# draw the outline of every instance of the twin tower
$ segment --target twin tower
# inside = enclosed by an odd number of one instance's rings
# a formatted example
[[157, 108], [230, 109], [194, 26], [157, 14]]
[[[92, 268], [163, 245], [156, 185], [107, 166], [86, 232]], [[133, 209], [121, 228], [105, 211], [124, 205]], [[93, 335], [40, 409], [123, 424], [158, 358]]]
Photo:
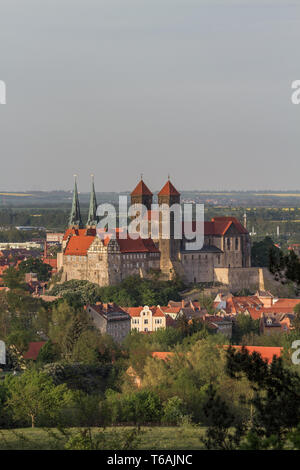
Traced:
[[[161, 271], [169, 276], [171, 272], [177, 272], [176, 265], [179, 261], [180, 253], [180, 240], [174, 239], [172, 231], [174, 223], [173, 219], [174, 215], [171, 211], [170, 216], [170, 239], [164, 239], [160, 236], [155, 242], [160, 250], [160, 257]], [[143, 204], [150, 212], [153, 199], [153, 194], [144, 182], [141, 176], [141, 179], [135, 188], [131, 193], [131, 205], [138, 204]], [[158, 194], [158, 205], [164, 204], [170, 206], [174, 204], [180, 204], [180, 194], [176, 189], [169, 179]], [[72, 207], [68, 224], [70, 228], [85, 228], [81, 216], [80, 208], [77, 185], [77, 179], [75, 178]], [[92, 177], [92, 184], [89, 207], [88, 217], [85, 225], [87, 229], [91, 228], [95, 228], [98, 222], [97, 213], [97, 202], [93, 175]]]

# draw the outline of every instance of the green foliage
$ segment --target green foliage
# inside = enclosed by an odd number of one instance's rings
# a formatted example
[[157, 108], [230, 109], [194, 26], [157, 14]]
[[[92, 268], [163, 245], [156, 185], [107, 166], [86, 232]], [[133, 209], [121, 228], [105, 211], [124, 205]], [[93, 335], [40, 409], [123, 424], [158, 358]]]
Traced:
[[273, 241], [270, 236], [266, 236], [263, 240], [258, 242], [254, 242], [251, 251], [251, 265], [257, 267], [268, 267], [270, 263], [270, 255], [272, 260], [271, 264], [278, 264], [280, 249], [275, 246]]
[[272, 362], [269, 366], [256, 352], [250, 355], [248, 351], [244, 349], [240, 352], [233, 349], [229, 348], [227, 352], [227, 371], [230, 377], [236, 380], [240, 380], [243, 374], [249, 379], [253, 393], [249, 401], [255, 410], [251, 424], [251, 432], [255, 435], [265, 438], [272, 438], [272, 445], [277, 448], [281, 448], [288, 433], [293, 431], [300, 421], [300, 378], [299, 374], [285, 367], [281, 358], [274, 357]]
[[138, 448], [141, 440], [141, 435], [143, 432], [139, 428], [135, 428], [127, 430], [120, 430], [112, 432], [108, 432], [103, 429], [102, 431], [94, 432], [89, 428], [78, 430], [75, 434], [69, 434], [69, 438], [64, 447], [67, 450], [112, 450], [110, 449], [119, 450], [132, 450]]
[[3, 284], [5, 286], [9, 288], [10, 289], [24, 289], [25, 287], [24, 278], [24, 274], [13, 266], [9, 266], [4, 272], [2, 276]]
[[155, 392], [148, 390], [143, 390], [139, 391], [121, 394], [110, 391], [106, 394], [106, 400], [105, 404], [106, 410], [106, 416], [110, 418], [110, 423], [115, 424], [119, 423], [140, 425], [160, 422], [162, 415], [162, 405], [159, 397]]
[[207, 296], [202, 293], [200, 296], [199, 301], [200, 304], [202, 308], [206, 310], [207, 313], [213, 315], [216, 313], [216, 309], [214, 307], [214, 299], [211, 297]]
[[233, 323], [232, 340], [232, 344], [241, 344], [243, 338], [247, 335], [259, 335], [259, 328], [260, 320], [253, 320], [250, 315], [237, 314]]
[[28, 258], [20, 263], [18, 268], [20, 272], [24, 275], [26, 274], [24, 273], [36, 273], [39, 281], [47, 281], [50, 279], [52, 270], [51, 266], [45, 263], [40, 259], [36, 258]]
[[26, 420], [33, 427], [41, 421], [46, 418], [47, 423], [58, 421], [61, 410], [71, 402], [71, 395], [68, 391], [66, 385], [55, 385], [50, 377], [43, 373], [32, 370], [24, 373], [11, 379], [8, 384], [9, 396], [6, 402], [6, 406], [10, 409], [13, 415], [16, 420]]
[[53, 343], [49, 340], [42, 347], [39, 352], [37, 359], [37, 363], [42, 366], [42, 365], [55, 362], [58, 358], [58, 353], [57, 349]]
[[100, 299], [100, 287], [96, 284], [83, 280], [71, 280], [65, 282], [61, 284], [57, 284], [53, 287], [49, 293], [51, 295], [58, 296], [62, 296], [69, 304], [75, 308], [78, 308], [86, 304], [92, 304]]
[[100, 396], [108, 388], [112, 388], [115, 382], [114, 367], [112, 364], [86, 364], [76, 363], [72, 364], [66, 363], [54, 363], [45, 365], [43, 371], [50, 376], [56, 385], [65, 384], [71, 390], [79, 390], [88, 394], [98, 393]]
[[163, 403], [163, 413], [162, 422], [171, 425], [177, 425], [181, 423], [184, 415], [184, 409], [183, 400], [176, 396], [173, 396]]
[[204, 413], [208, 427], [205, 436], [201, 439], [207, 449], [212, 450], [235, 450], [239, 445], [245, 429], [245, 423], [241, 420], [237, 420], [237, 416], [232, 412], [227, 404], [216, 392], [216, 391], [212, 385], [210, 385], [207, 392], [207, 398], [204, 407]]

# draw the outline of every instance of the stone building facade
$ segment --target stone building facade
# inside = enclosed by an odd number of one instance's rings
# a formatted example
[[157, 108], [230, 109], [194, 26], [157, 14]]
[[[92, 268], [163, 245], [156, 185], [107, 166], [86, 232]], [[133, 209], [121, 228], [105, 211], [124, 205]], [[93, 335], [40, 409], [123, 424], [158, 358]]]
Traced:
[[159, 306], [153, 307], [143, 306], [145, 307], [136, 307], [128, 308], [127, 311], [131, 318], [131, 330], [135, 330], [139, 332], [152, 332], [162, 328], [166, 328], [166, 316]]
[[131, 329], [131, 322], [130, 317], [126, 311], [113, 303], [104, 304], [100, 303], [95, 305], [87, 305], [86, 310], [93, 322], [96, 328], [103, 334], [107, 334], [111, 336], [116, 342], [121, 343], [129, 333]]
[[[62, 269], [62, 281], [73, 279], [89, 280], [102, 286], [116, 284], [131, 275], [139, 275], [143, 277], [154, 271], [159, 272], [162, 279], [171, 279], [178, 274], [186, 283], [212, 282], [216, 280], [216, 272], [222, 268], [229, 272], [237, 268], [249, 268], [251, 256], [250, 238], [247, 230], [235, 217], [215, 217], [210, 221], [204, 222], [204, 246], [199, 250], [187, 250], [187, 242], [184, 238], [180, 240], [174, 238], [174, 213], [170, 212], [170, 235], [167, 239], [162, 236], [162, 214], [159, 210], [158, 223], [158, 236], [154, 238], [139, 238], [134, 240], [129, 237], [124, 238], [119, 235], [124, 229], [116, 229], [115, 237], [108, 233], [101, 237], [97, 236], [97, 203], [93, 181], [88, 219], [85, 228], [82, 222], [76, 180], [75, 183], [72, 207], [68, 228], [63, 236], [62, 251], [58, 255], [58, 270]], [[147, 217], [151, 219], [151, 207], [153, 200], [153, 195], [142, 179], [131, 194], [131, 204], [143, 204], [147, 207], [148, 213]], [[158, 205], [164, 204], [170, 207], [174, 204], [180, 204], [180, 194], [169, 180], [158, 194]], [[149, 221], [149, 234], [152, 228]], [[193, 231], [197, 230], [194, 225]]]

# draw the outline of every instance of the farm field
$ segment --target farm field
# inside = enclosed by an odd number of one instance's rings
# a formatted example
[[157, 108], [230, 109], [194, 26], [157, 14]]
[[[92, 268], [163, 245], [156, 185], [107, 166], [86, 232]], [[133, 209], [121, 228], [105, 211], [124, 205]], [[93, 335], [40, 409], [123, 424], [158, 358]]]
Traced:
[[[162, 450], [166, 449], [183, 450], [191, 450], [204, 449], [199, 437], [204, 436], [205, 428], [191, 426], [175, 427], [160, 427], [142, 427], [141, 443], [137, 448], [148, 450]], [[50, 432], [42, 428], [23, 428], [25, 429], [7, 430], [0, 430], [0, 450], [45, 450], [64, 449], [65, 438], [61, 437], [58, 441], [51, 436], [54, 430], [55, 434], [62, 435], [55, 429], [51, 429]], [[108, 433], [117, 433], [121, 429], [131, 429], [130, 427], [114, 428], [105, 428]], [[103, 428], [92, 428], [92, 433], [100, 432]], [[75, 433], [78, 429], [73, 427], [72, 431]]]

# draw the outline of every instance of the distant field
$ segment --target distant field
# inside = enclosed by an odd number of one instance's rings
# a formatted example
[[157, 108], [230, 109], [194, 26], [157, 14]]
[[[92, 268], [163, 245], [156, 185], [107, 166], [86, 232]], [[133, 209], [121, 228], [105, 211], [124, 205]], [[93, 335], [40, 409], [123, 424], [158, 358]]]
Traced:
[[300, 197], [300, 193], [254, 193], [255, 196], [262, 196], [285, 197]]
[[[139, 448], [148, 450], [162, 450], [166, 449], [183, 450], [194, 450], [203, 448], [199, 437], [203, 435], [205, 428], [199, 428], [188, 426], [186, 427], [143, 427], [142, 439]], [[58, 445], [49, 435], [47, 431], [41, 428], [26, 428], [14, 430], [0, 430], [0, 450], [40, 450], [63, 449], [63, 440]], [[117, 431], [121, 428], [106, 428], [106, 431]], [[100, 428], [93, 428], [95, 433]], [[130, 429], [128, 427], [121, 429]], [[74, 432], [77, 430], [74, 427]]]
[[34, 195], [30, 194], [26, 193], [27, 194], [23, 193], [1, 193], [0, 191], [0, 196], [6, 196], [23, 197], [30, 197], [28, 196], [32, 197]]

